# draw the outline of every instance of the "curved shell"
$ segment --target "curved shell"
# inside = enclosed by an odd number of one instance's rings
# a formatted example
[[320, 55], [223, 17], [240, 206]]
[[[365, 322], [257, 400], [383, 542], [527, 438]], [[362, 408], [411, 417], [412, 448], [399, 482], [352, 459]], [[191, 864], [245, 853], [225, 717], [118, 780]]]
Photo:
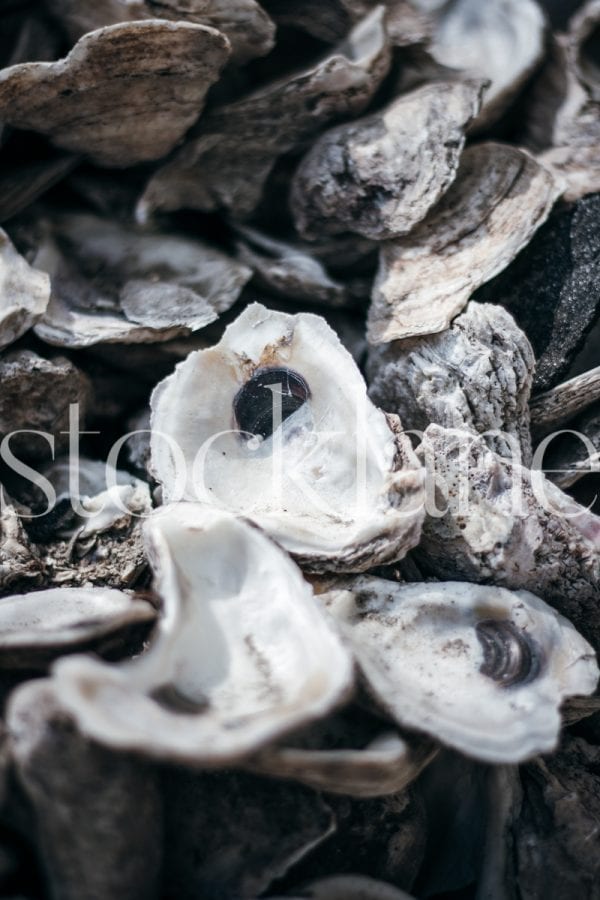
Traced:
[[547, 218], [561, 189], [551, 173], [526, 152], [516, 147], [489, 142], [468, 147], [463, 153], [455, 180], [440, 202], [408, 236], [384, 243], [380, 252], [379, 269], [372, 289], [372, 302], [368, 319], [368, 340], [375, 344], [442, 331], [448, 327], [453, 317], [462, 311], [475, 290], [505, 268], [517, 255]]
[[[310, 883], [302, 888], [301, 893], [295, 897], [291, 894], [287, 894], [287, 900], [414, 900], [413, 896], [390, 884], [364, 875], [345, 874], [321, 879]], [[284, 897], [269, 896], [267, 900], [285, 900]]]
[[52, 659], [65, 654], [92, 648], [97, 652], [136, 631], [143, 633], [156, 618], [156, 612], [148, 602], [120, 591], [97, 587], [79, 588], [62, 587], [9, 596], [0, 599], [0, 668], [44, 669]]
[[[245, 515], [260, 526], [310, 570], [359, 571], [384, 561], [400, 559], [418, 540], [422, 514], [422, 472], [417, 468], [409, 440], [367, 398], [365, 385], [357, 366], [324, 320], [311, 314], [286, 315], [253, 303], [229, 326], [218, 346], [191, 354], [155, 389], [152, 399], [151, 467], [162, 487], [165, 500], [193, 500]], [[270, 378], [273, 390], [260, 383]], [[285, 417], [289, 404], [296, 412]], [[249, 432], [263, 435], [249, 440]]]
[[5, 232], [0, 228], [0, 349], [8, 346], [28, 330], [43, 314], [50, 298], [50, 281], [47, 274], [31, 267], [23, 257], [18, 253]]
[[86, 34], [62, 61], [17, 64], [0, 72], [0, 120], [17, 128], [45, 134], [57, 147], [88, 156], [99, 165], [121, 168], [162, 157], [174, 147], [200, 114], [208, 88], [217, 78], [230, 53], [230, 46], [225, 36], [213, 28], [181, 22], [170, 22], [154, 19], [109, 26]]
[[290, 202], [296, 227], [300, 233], [310, 238], [353, 230], [370, 239], [384, 240], [409, 232], [441, 197], [455, 178], [465, 139], [465, 129], [479, 109], [483, 84], [478, 81], [440, 82], [426, 85], [396, 99], [381, 112], [331, 129], [317, 141], [302, 160], [293, 178]]
[[36, 327], [36, 334], [45, 341], [55, 345], [80, 348], [103, 342], [127, 342], [164, 341], [176, 336], [190, 334], [214, 321], [233, 304], [251, 275], [249, 268], [199, 240], [191, 240], [180, 235], [148, 232], [87, 214], [63, 214], [50, 220], [36, 256], [36, 265], [51, 276], [52, 293], [49, 305]]
[[110, 746], [165, 759], [201, 765], [220, 765], [238, 760], [275, 737], [328, 712], [351, 689], [352, 673], [350, 658], [318, 608], [310, 588], [293, 562], [258, 530], [228, 514], [190, 504], [177, 504], [161, 508], [144, 526], [157, 589], [163, 600], [164, 610], [151, 645], [144, 655], [119, 666], [108, 666], [81, 655], [57, 662], [54, 671], [60, 697], [85, 733]]
[[373, 696], [403, 725], [423, 731], [470, 756], [489, 762], [518, 762], [556, 747], [560, 726], [559, 706], [564, 696], [592, 693], [599, 678], [594, 651], [569, 623], [544, 602], [528, 592], [454, 582], [431, 584], [399, 584], [372, 577], [358, 578], [350, 590], [319, 595], [353, 651]]

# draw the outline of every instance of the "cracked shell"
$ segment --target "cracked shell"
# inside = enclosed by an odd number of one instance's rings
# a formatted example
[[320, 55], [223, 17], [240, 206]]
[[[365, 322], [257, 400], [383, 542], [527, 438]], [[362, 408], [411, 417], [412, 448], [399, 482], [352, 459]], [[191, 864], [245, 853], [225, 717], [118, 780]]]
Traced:
[[57, 690], [84, 733], [109, 746], [182, 763], [210, 766], [236, 761], [281, 734], [327, 713], [352, 687], [352, 665], [348, 654], [314, 600], [312, 591], [293, 562], [260, 531], [229, 514], [188, 504], [175, 504], [159, 510], [145, 525], [148, 553], [155, 576], [155, 586], [165, 606], [149, 650], [132, 661], [116, 666], [104, 665], [89, 657], [79, 656], [60, 661], [54, 668]]
[[165, 500], [181, 499], [197, 501], [247, 516], [292, 554], [309, 571], [360, 571], [376, 564], [401, 558], [418, 541], [422, 516], [422, 471], [417, 467], [409, 439], [401, 433], [397, 417], [387, 417], [368, 400], [364, 382], [355, 362], [323, 319], [311, 314], [286, 315], [252, 303], [227, 329], [219, 345], [190, 354], [154, 391], [152, 405], [151, 469], [162, 486]]
[[372, 694], [402, 725], [423, 731], [470, 756], [492, 763], [514, 763], [555, 748], [560, 728], [559, 706], [564, 696], [592, 693], [599, 678], [594, 651], [565, 618], [531, 593], [456, 582], [429, 584], [399, 584], [372, 577], [361, 577], [346, 591], [336, 591], [319, 596], [352, 649]]

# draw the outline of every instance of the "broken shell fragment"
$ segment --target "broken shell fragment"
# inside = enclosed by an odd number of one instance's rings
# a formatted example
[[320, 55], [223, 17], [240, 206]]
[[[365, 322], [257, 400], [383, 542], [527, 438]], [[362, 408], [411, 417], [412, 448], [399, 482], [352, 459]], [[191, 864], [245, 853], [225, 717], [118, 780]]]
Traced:
[[468, 75], [489, 79], [490, 85], [485, 96], [482, 110], [475, 124], [479, 128], [489, 125], [501, 115], [534, 71], [544, 56], [545, 20], [542, 11], [534, 0], [455, 0], [443, 4], [435, 22], [433, 36], [429, 51], [440, 64], [462, 70]]
[[158, 4], [150, 0], [97, 0], [92, 4], [82, 4], [77, 0], [48, 0], [47, 7], [63, 24], [73, 42], [87, 33], [102, 27], [119, 23], [158, 18], [210, 26], [225, 34], [231, 43], [233, 61], [242, 64], [257, 56], [263, 56], [273, 48], [275, 27], [267, 14], [255, 0], [229, 0], [222, 2], [211, 0], [189, 0], [184, 4], [176, 0], [163, 0]]
[[265, 183], [277, 159], [285, 153], [303, 144], [334, 119], [358, 114], [365, 108], [388, 71], [391, 59], [389, 41], [384, 25], [384, 9], [380, 5], [352, 30], [347, 39], [314, 67], [275, 82], [236, 102], [216, 108], [203, 118], [195, 132], [170, 161], [160, 168], [150, 180], [138, 206], [138, 218], [143, 222], [155, 210], [171, 211], [186, 207], [207, 211], [223, 208], [242, 219], [253, 212], [261, 199]]
[[253, 229], [239, 227], [238, 232], [241, 238], [237, 243], [238, 259], [253, 270], [255, 280], [262, 287], [285, 298], [336, 307], [345, 305], [348, 300], [347, 291], [344, 285], [330, 277], [322, 263], [310, 253], [306, 246], [286, 243], [274, 239]]
[[435, 506], [424, 521], [422, 538], [416, 554], [427, 571], [442, 579], [463, 579], [530, 591], [543, 598], [566, 616], [596, 649], [600, 650], [600, 623], [597, 613], [600, 596], [600, 519], [552, 484], [539, 469], [530, 470], [492, 452], [483, 437], [464, 431], [431, 425], [426, 430], [418, 452], [427, 466], [429, 487]]
[[539, 390], [548, 389], [565, 375], [595, 322], [600, 311], [600, 193], [582, 199], [571, 205], [557, 209], [507, 269], [480, 289], [476, 298], [506, 306], [527, 334], [536, 355], [535, 387]]
[[[547, 218], [561, 190], [552, 174], [525, 151], [512, 146], [489, 142], [470, 147], [462, 155], [456, 179], [440, 202], [408, 236], [384, 243], [381, 249], [379, 270], [374, 284], [368, 322], [368, 339], [373, 344], [443, 331], [465, 306], [475, 290], [509, 265]], [[420, 170], [424, 179], [430, 170], [423, 167]]]
[[6, 233], [0, 228], [0, 350], [13, 342], [28, 330], [42, 315], [47, 307], [50, 296], [50, 282], [47, 274], [31, 267], [23, 257], [19, 255]]
[[127, 641], [136, 634], [141, 636], [147, 632], [156, 617], [156, 611], [147, 601], [130, 596], [120, 591], [94, 587], [82, 588], [56, 588], [0, 598], [0, 668], [43, 670], [55, 659], [64, 654], [91, 649], [101, 653]]
[[69, 409], [71, 404], [78, 404], [80, 418], [84, 421], [91, 398], [91, 386], [87, 377], [66, 358], [44, 359], [29, 349], [6, 354], [0, 361], [0, 439], [10, 435], [9, 448], [17, 457], [24, 456], [29, 458], [46, 460], [57, 452], [64, 451], [68, 444]]
[[367, 371], [370, 382], [369, 397], [387, 412], [398, 414], [406, 428], [423, 430], [430, 424], [468, 429], [484, 435], [491, 448], [502, 456], [519, 457], [528, 466], [531, 456], [531, 441], [529, 425], [529, 401], [535, 364], [533, 352], [526, 335], [520, 330], [508, 312], [502, 307], [471, 302], [445, 332], [370, 348]]
[[[164, 498], [197, 501], [248, 517], [291, 553], [309, 571], [359, 571], [383, 562], [399, 559], [418, 542], [422, 514], [422, 473], [417, 467], [409, 439], [401, 433], [396, 419], [389, 419], [367, 399], [365, 384], [355, 362], [323, 319], [311, 314], [286, 315], [252, 303], [227, 329], [219, 345], [190, 354], [155, 390], [152, 399], [151, 469], [162, 486]], [[207, 382], [214, 386], [210, 396], [202, 388]], [[248, 428], [261, 433], [249, 440]]]
[[399, 584], [371, 577], [358, 578], [351, 589], [319, 596], [352, 649], [366, 681], [376, 700], [403, 725], [425, 732], [471, 757], [494, 763], [517, 762], [555, 747], [560, 729], [559, 705], [564, 696], [592, 693], [599, 674], [592, 647], [576, 632], [572, 625], [541, 600], [524, 591], [514, 593], [501, 588], [455, 582], [431, 584]]
[[478, 81], [435, 82], [400, 97], [381, 112], [337, 127], [325, 133], [311, 148], [300, 164], [293, 179], [290, 202], [297, 230], [307, 238], [349, 231], [377, 240], [388, 239], [410, 231], [442, 196], [455, 177], [464, 143], [465, 128], [479, 109], [482, 87]]
[[230, 45], [224, 35], [212, 28], [180, 22], [149, 20], [109, 26], [84, 35], [65, 59], [55, 62], [25, 63], [0, 71], [0, 119], [16, 128], [43, 133], [58, 147], [87, 156], [99, 165], [121, 168], [162, 157], [172, 150], [200, 114], [208, 88], [217, 78], [230, 52]]
[[299, 570], [280, 549], [256, 529], [229, 514], [185, 503], [164, 507], [145, 523], [148, 551], [155, 575], [155, 585], [165, 607], [149, 649], [140, 658], [112, 667], [81, 655], [57, 662], [54, 672], [61, 698], [86, 734], [115, 749], [132, 750], [154, 757], [196, 765], [221, 765], [239, 760], [278, 735], [326, 713], [349, 692], [353, 680], [350, 658], [321, 612]]
[[249, 268], [203, 242], [172, 234], [146, 232], [98, 217], [84, 214], [69, 214], [54, 217], [47, 225], [46, 234], [37, 252], [36, 264], [51, 276], [52, 293], [49, 305], [37, 328], [38, 336], [49, 343], [69, 347], [85, 347], [102, 342], [151, 342], [189, 334], [209, 324], [233, 304], [251, 275]]

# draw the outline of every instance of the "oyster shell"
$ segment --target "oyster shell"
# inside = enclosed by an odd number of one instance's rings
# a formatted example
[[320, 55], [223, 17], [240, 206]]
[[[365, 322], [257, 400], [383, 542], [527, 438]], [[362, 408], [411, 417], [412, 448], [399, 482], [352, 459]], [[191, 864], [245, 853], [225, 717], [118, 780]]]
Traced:
[[427, 465], [430, 494], [427, 503], [429, 513], [423, 527], [422, 539], [416, 554], [428, 571], [441, 578], [500, 584], [511, 589], [525, 589], [543, 597], [569, 619], [596, 649], [600, 649], [600, 622], [597, 613], [600, 596], [600, 520], [551, 483], [537, 467], [532, 471], [492, 453], [482, 438], [463, 431], [430, 425], [425, 433], [418, 453]]
[[[507, 266], [517, 255], [547, 218], [561, 190], [552, 174], [521, 148], [489, 142], [469, 147], [462, 155], [455, 180], [441, 201], [409, 235], [383, 244], [380, 253], [379, 270], [374, 284], [368, 322], [368, 338], [371, 343], [383, 343], [398, 339], [443, 331], [464, 307], [475, 290]], [[420, 170], [424, 179], [429, 176], [429, 170], [423, 164]]]
[[[535, 0], [459, 0], [451, 0], [442, 4], [435, 23], [433, 36], [429, 51], [437, 61], [443, 65], [463, 70], [470, 75], [488, 79], [490, 83], [481, 112], [475, 124], [479, 128], [487, 126], [499, 117], [518, 93], [543, 59], [545, 46], [545, 18]], [[416, 5], [420, 7], [424, 4], [420, 0]]]
[[85, 347], [101, 342], [129, 342], [166, 340], [175, 336], [188, 334], [206, 326], [232, 305], [251, 276], [249, 268], [202, 242], [173, 234], [149, 232], [86, 214], [68, 214], [54, 217], [48, 224], [47, 233], [37, 252], [36, 265], [51, 276], [52, 292], [50, 302], [36, 330], [37, 335], [48, 343], [71, 347]]
[[366, 576], [357, 579], [350, 590], [336, 591], [319, 596], [352, 649], [366, 681], [378, 702], [401, 724], [425, 732], [470, 756], [494, 763], [517, 762], [555, 747], [560, 729], [559, 705], [564, 696], [593, 692], [599, 673], [592, 648], [567, 621], [540, 599], [524, 591], [514, 593], [498, 587], [477, 586], [456, 582], [432, 584], [400, 584]]
[[388, 239], [408, 232], [421, 220], [446, 191], [455, 177], [464, 143], [464, 130], [479, 108], [483, 84], [479, 81], [434, 82], [398, 98], [382, 111], [330, 130], [317, 140], [301, 162], [293, 178], [290, 202], [296, 227], [301, 234], [309, 238], [348, 231], [355, 231], [366, 237], [377, 240]]
[[44, 573], [44, 566], [39, 554], [31, 545], [15, 506], [9, 502], [2, 486], [0, 484], [0, 594], [24, 588], [30, 589], [38, 585], [43, 581]]
[[240, 759], [274, 737], [325, 713], [351, 689], [352, 673], [350, 658], [327, 623], [322, 619], [310, 589], [293, 563], [259, 531], [226, 513], [200, 508], [192, 503], [166, 506], [145, 523], [148, 551], [165, 609], [153, 641], [147, 653], [121, 666], [110, 666], [82, 656], [59, 661], [54, 670], [61, 698], [86, 733], [111, 747], [196, 765], [223, 765]]
[[303, 144], [333, 119], [359, 113], [365, 108], [388, 71], [391, 59], [389, 41], [384, 25], [384, 9], [379, 5], [351, 31], [347, 39], [313, 67], [264, 87], [235, 102], [216, 108], [203, 118], [196, 131], [171, 160], [159, 169], [150, 180], [138, 206], [138, 218], [143, 221], [155, 210], [173, 211], [183, 207], [208, 211], [223, 208], [242, 218], [253, 212], [261, 199], [265, 182], [279, 156]]
[[[261, 527], [311, 571], [355, 571], [400, 558], [418, 541], [422, 514], [422, 472], [417, 467], [408, 438], [400, 433], [397, 420], [389, 419], [369, 402], [359, 369], [324, 320], [308, 313], [291, 316], [252, 303], [227, 329], [218, 346], [193, 353], [155, 389], [152, 400], [151, 466], [166, 499], [196, 500], [246, 516]], [[209, 396], [201, 390], [206, 382], [215, 385]]]
[[162, 848], [160, 791], [156, 771], [126, 755], [113, 753], [92, 743], [76, 731], [50, 679], [39, 679], [25, 683], [11, 695], [7, 716], [13, 761], [18, 781], [34, 813], [34, 820], [30, 832], [37, 846], [50, 892], [66, 900], [118, 897], [123, 900], [156, 899], [159, 894]]
[[531, 403], [531, 414], [532, 424], [538, 433], [546, 433], [562, 425], [596, 402], [600, 401], [600, 365], [593, 369], [579, 374], [547, 391], [534, 397]]
[[238, 232], [241, 239], [237, 243], [238, 259], [253, 270], [254, 277], [259, 286], [285, 298], [336, 307], [345, 306], [348, 301], [348, 291], [342, 283], [331, 278], [322, 264], [316, 257], [310, 254], [305, 246], [287, 243], [274, 239], [253, 229], [239, 227]]
[[222, 2], [215, 0], [163, 0], [158, 3], [153, 0], [95, 0], [94, 4], [82, 3], [78, 0], [47, 0], [47, 6], [65, 27], [71, 39], [75, 41], [87, 33], [102, 27], [123, 22], [158, 18], [211, 26], [225, 34], [231, 43], [232, 61], [242, 64], [257, 56], [263, 56], [273, 48], [275, 27], [267, 14], [255, 0], [229, 0]]
[[41, 316], [47, 307], [50, 296], [50, 281], [45, 273], [31, 267], [23, 257], [19, 255], [6, 233], [0, 228], [0, 349], [5, 348], [28, 330]]
[[[312, 882], [302, 887], [301, 893], [294, 897], [290, 894], [286, 895], [288, 900], [413, 900], [412, 896], [390, 884], [364, 876], [349, 874], [329, 877]], [[268, 900], [285, 900], [284, 897], [269, 896]]]
[[179, 767], [167, 767], [162, 779], [166, 830], [164, 880], [168, 896], [183, 900], [223, 900], [228, 897], [237, 900], [253, 900], [303, 858], [311, 859], [311, 852], [335, 832], [336, 824], [332, 811], [321, 795], [298, 784], [279, 782], [241, 772], [196, 773]]
[[407, 428], [422, 430], [432, 423], [447, 427], [465, 428], [484, 435], [490, 447], [501, 456], [509, 456], [528, 465], [531, 459], [531, 441], [529, 425], [529, 401], [535, 365], [533, 351], [526, 336], [518, 327], [509, 313], [502, 307], [471, 302], [443, 333], [411, 339], [371, 348], [368, 361], [369, 397], [386, 411], [398, 414]]
[[[80, 418], [85, 419], [91, 398], [91, 386], [87, 377], [66, 358], [58, 357], [48, 360], [29, 350], [7, 353], [0, 361], [0, 439], [10, 435], [9, 450], [17, 456], [46, 460], [57, 451], [65, 450], [68, 443], [69, 406], [78, 403]], [[42, 436], [34, 432], [44, 432]], [[21, 434], [11, 434], [17, 431]]]
[[506, 306], [529, 337], [536, 355], [535, 387], [539, 390], [547, 389], [566, 375], [587, 334], [597, 320], [600, 308], [600, 193], [582, 199], [571, 205], [556, 210], [514, 261], [506, 270], [479, 290], [477, 298]]
[[144, 635], [157, 616], [154, 608], [145, 600], [127, 595], [121, 591], [90, 587], [86, 588], [57, 588], [3, 597], [0, 601], [0, 669], [46, 669], [52, 660], [62, 655], [91, 648], [98, 652], [105, 652], [136, 634]]
[[277, 777], [298, 780], [317, 790], [349, 796], [368, 798], [398, 793], [415, 780], [436, 755], [439, 748], [428, 741], [408, 741], [378, 721], [364, 720], [352, 706], [345, 716], [342, 712], [277, 745], [265, 748], [245, 765], [251, 771]]
[[0, 72], [0, 120], [16, 128], [43, 133], [58, 147], [87, 156], [99, 165], [121, 168], [162, 157], [172, 150], [201, 112], [208, 89], [217, 78], [229, 55], [230, 46], [226, 37], [213, 28], [181, 22], [168, 22], [157, 19], [109, 26], [86, 34], [62, 61], [18, 64]]

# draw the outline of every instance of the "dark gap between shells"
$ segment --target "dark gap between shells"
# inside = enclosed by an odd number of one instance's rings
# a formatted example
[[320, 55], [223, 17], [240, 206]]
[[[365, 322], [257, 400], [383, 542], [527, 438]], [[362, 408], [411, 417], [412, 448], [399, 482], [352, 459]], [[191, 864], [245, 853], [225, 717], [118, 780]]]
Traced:
[[279, 416], [278, 400], [281, 396], [281, 423], [299, 409], [310, 398], [310, 389], [304, 378], [293, 370], [283, 367], [258, 369], [236, 395], [233, 402], [234, 415], [238, 429], [247, 437], [259, 436], [265, 439], [271, 436], [275, 430], [275, 422]]

